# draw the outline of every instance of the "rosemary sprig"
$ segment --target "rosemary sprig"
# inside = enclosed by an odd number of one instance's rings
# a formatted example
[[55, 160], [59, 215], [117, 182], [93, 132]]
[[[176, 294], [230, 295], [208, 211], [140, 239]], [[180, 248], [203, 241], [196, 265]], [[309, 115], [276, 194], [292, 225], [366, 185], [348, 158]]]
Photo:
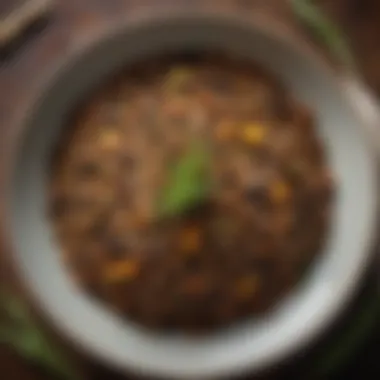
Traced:
[[356, 67], [355, 60], [348, 42], [339, 27], [316, 5], [314, 0], [290, 0], [293, 13], [300, 22], [313, 33], [314, 37], [329, 50], [331, 54], [349, 69], [352, 71], [356, 71]]
[[64, 380], [79, 380], [80, 378], [61, 350], [51, 342], [49, 338], [40, 327], [34, 321], [27, 306], [18, 298], [14, 295], [4, 290], [0, 292], [0, 305], [4, 315], [0, 328], [0, 344], [6, 344], [21, 356], [26, 359], [40, 366], [56, 376], [58, 378]]

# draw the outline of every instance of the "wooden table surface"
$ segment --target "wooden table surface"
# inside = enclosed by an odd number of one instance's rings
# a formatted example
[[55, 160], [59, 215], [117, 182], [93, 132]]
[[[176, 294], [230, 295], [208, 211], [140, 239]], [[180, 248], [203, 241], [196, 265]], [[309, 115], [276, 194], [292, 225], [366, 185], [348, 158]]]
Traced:
[[[44, 70], [58, 61], [88, 35], [117, 21], [121, 15], [143, 7], [155, 6], [163, 4], [184, 7], [200, 3], [210, 6], [217, 3], [219, 7], [223, 7], [255, 13], [261, 12], [275, 21], [282, 23], [299, 36], [304, 36], [304, 32], [295, 23], [291, 15], [287, 0], [56, 0], [56, 4], [47, 26], [43, 31], [30, 37], [6, 60], [0, 61], [0, 141], [6, 141], [7, 135], [28, 104], [37, 95], [43, 79]], [[322, 6], [339, 21], [348, 34], [366, 78], [376, 91], [380, 94], [380, 12], [380, 2], [376, 0], [319, 0]], [[0, 371], [4, 379], [21, 380], [39, 380], [48, 378], [3, 347], [0, 351]], [[20, 285], [7, 260], [6, 248], [0, 241], [0, 280], [21, 294], [25, 291]], [[73, 352], [73, 358], [83, 370], [85, 379], [111, 379], [113, 375], [92, 363], [81, 355]]]

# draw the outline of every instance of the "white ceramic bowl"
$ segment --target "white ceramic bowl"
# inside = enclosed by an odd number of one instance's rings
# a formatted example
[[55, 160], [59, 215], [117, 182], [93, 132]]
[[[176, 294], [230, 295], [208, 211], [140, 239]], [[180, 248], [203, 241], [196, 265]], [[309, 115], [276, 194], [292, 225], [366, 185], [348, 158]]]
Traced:
[[[246, 370], [257, 371], [276, 363], [309, 344], [333, 321], [353, 294], [369, 261], [376, 223], [378, 189], [374, 147], [368, 141], [368, 129], [353, 105], [352, 98], [346, 93], [332, 74], [282, 35], [242, 18], [208, 14], [178, 13], [174, 15], [147, 17], [118, 26], [86, 43], [82, 50], [72, 54], [50, 78], [41, 97], [33, 106], [14, 137], [7, 165], [11, 178], [7, 183], [6, 214], [10, 222], [9, 231], [14, 252], [13, 256], [16, 266], [41, 308], [61, 332], [97, 358], [127, 371], [153, 375], [167, 379], [207, 379], [221, 376], [228, 377]], [[205, 48], [218, 47], [256, 60], [282, 78], [292, 91], [314, 109], [319, 119], [319, 133], [325, 145], [329, 163], [337, 179], [337, 196], [332, 215], [332, 227], [323, 252], [313, 266], [308, 276], [270, 313], [262, 320], [253, 320], [207, 337], [167, 336], [151, 333], [115, 316], [102, 305], [88, 299], [74, 287], [60, 262], [58, 248], [52, 236], [52, 230], [46, 217], [46, 200], [49, 158], [66, 115], [76, 102], [87, 94], [93, 87], [127, 63], [164, 49]]]

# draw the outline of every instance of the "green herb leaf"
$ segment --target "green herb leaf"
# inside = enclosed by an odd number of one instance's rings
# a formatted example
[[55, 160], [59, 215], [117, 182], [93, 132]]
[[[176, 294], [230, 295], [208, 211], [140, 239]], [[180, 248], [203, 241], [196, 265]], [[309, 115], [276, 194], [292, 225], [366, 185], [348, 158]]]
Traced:
[[158, 211], [158, 216], [162, 218], [177, 216], [205, 200], [209, 194], [210, 188], [210, 182], [207, 176], [207, 169], [209, 162], [209, 157], [206, 147], [201, 143], [196, 142], [191, 145], [189, 149], [170, 170], [167, 181], [159, 198]]
[[317, 39], [329, 49], [330, 53], [338, 59], [351, 70], [355, 70], [355, 60], [353, 56], [349, 45], [342, 33], [339, 27], [334, 24], [314, 2], [313, 0], [291, 0], [291, 4], [293, 12], [298, 19], [312, 32]]
[[26, 305], [18, 298], [2, 290], [0, 298], [2, 308], [6, 316], [7, 322], [3, 322], [0, 326], [0, 344], [6, 344], [14, 350], [21, 356], [43, 367], [60, 378], [66, 380], [77, 380], [79, 377], [59, 348], [54, 346], [50, 340], [34, 321]]

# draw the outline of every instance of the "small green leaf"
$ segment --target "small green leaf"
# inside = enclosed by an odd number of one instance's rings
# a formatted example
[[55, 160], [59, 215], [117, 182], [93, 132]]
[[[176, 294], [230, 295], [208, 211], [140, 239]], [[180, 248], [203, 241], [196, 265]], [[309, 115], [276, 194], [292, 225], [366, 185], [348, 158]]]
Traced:
[[291, 0], [291, 4], [293, 12], [298, 19], [312, 32], [317, 39], [329, 49], [330, 53], [334, 56], [350, 69], [355, 71], [355, 60], [353, 56], [349, 45], [339, 27], [334, 24], [314, 2], [313, 0]]
[[163, 188], [163, 192], [159, 198], [158, 211], [158, 216], [162, 218], [177, 216], [205, 200], [209, 194], [210, 188], [209, 178], [207, 176], [207, 170], [209, 162], [209, 156], [207, 150], [202, 143], [193, 143], [188, 150], [171, 169], [168, 174], [167, 182]]

